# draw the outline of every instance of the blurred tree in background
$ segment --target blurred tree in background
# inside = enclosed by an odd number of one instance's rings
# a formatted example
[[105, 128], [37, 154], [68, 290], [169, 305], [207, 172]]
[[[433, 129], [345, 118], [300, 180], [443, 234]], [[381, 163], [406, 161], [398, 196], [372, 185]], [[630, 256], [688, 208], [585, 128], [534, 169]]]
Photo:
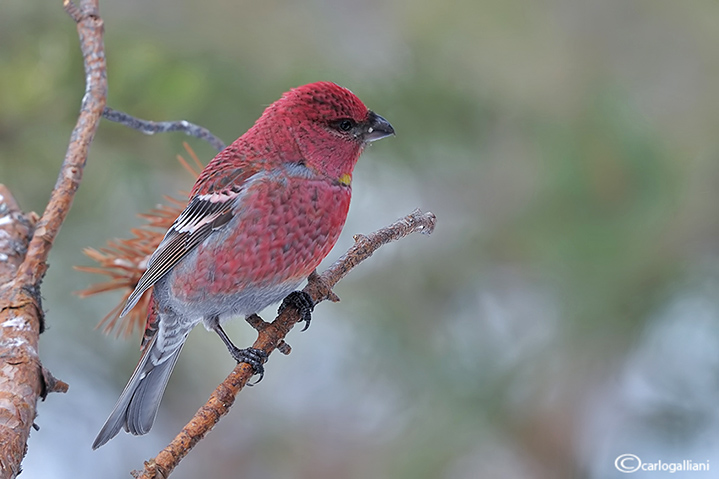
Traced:
[[[349, 222], [331, 260], [351, 244], [351, 234], [375, 230], [417, 207], [435, 212], [440, 222], [432, 238], [416, 237], [383, 249], [337, 288], [341, 304], [320, 306], [308, 334], [291, 333], [292, 356], [271, 358], [264, 382], [240, 395], [240, 403], [179, 468], [172, 477], [325, 478], [487, 478], [625, 477], [613, 467], [616, 456], [632, 452], [646, 461], [719, 462], [719, 146], [716, 131], [719, 120], [719, 5], [715, 2], [526, 0], [239, 2], [154, 1], [101, 3], [106, 30], [110, 106], [152, 120], [185, 119], [203, 125], [228, 142], [243, 133], [269, 104], [290, 87], [326, 79], [350, 88], [395, 125], [397, 137], [372, 147], [357, 167]], [[73, 264], [89, 264], [81, 248], [99, 246], [142, 222], [136, 216], [193, 183], [175, 159], [186, 139], [206, 162], [215, 154], [207, 144], [174, 133], [152, 137], [103, 121], [91, 149], [85, 179], [52, 254], [43, 290], [49, 330], [41, 337], [41, 359], [71, 390], [38, 406], [41, 430], [32, 434], [22, 477], [125, 477], [170, 440], [234, 365], [213, 335], [194, 332], [171, 381], [155, 429], [142, 438], [123, 436], [94, 453], [89, 447], [139, 356], [137, 338], [121, 341], [92, 329], [118, 299], [111, 295], [82, 300], [71, 294], [96, 279], [71, 269]], [[25, 210], [42, 210], [53, 185], [83, 93], [82, 67], [74, 25], [56, 3], [8, 0], [0, 12], [0, 180], [11, 188]], [[249, 344], [254, 332], [240, 320], [229, 327], [238, 344]]]

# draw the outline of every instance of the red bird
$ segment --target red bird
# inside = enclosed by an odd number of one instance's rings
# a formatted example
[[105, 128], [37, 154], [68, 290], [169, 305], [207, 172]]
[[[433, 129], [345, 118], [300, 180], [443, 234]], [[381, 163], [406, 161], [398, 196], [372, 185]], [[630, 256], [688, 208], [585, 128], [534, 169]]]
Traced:
[[283, 304], [297, 307], [308, 327], [313, 304], [306, 293], [294, 291], [332, 249], [345, 222], [350, 202], [353, 169], [363, 149], [369, 142], [394, 134], [393, 128], [385, 119], [371, 111], [350, 91], [333, 83], [319, 82], [292, 89], [267, 108], [252, 128], [217, 155], [201, 173], [192, 190], [188, 206], [175, 221], [148, 262], [148, 267], [127, 302], [121, 315], [132, 309], [145, 291], [154, 288], [141, 359], [108, 419], [93, 444], [95, 450], [117, 435], [121, 428], [135, 435], [145, 434], [151, 429], [169, 378], [189, 332], [200, 322], [219, 335], [236, 361], [249, 363], [260, 376], [266, 356], [261, 350], [236, 348], [220, 326], [231, 317], [253, 314], [285, 298]]

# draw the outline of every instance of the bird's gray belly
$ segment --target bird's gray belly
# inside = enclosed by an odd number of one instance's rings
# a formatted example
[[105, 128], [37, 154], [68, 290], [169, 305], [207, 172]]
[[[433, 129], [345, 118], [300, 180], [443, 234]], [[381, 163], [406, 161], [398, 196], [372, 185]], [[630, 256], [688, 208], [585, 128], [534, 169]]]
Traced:
[[191, 302], [171, 294], [170, 287], [171, 280], [170, 273], [157, 282], [154, 287], [154, 293], [160, 309], [169, 308], [176, 314], [190, 321], [208, 320], [219, 316], [221, 324], [233, 317], [250, 315], [259, 312], [268, 306], [281, 301], [301, 284], [301, 281], [293, 280], [278, 284], [268, 285], [249, 284], [240, 286], [237, 291], [231, 293], [217, 294], [202, 294], [196, 290]]

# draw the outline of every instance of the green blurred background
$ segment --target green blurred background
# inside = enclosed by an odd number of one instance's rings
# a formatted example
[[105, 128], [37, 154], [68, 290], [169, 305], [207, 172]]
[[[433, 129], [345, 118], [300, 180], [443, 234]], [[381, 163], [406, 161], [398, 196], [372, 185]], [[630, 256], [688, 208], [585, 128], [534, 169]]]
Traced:
[[[342, 303], [319, 305], [310, 331], [290, 333], [291, 356], [272, 355], [264, 382], [243, 392], [233, 410], [177, 469], [172, 477], [469, 479], [474, 478], [626, 478], [613, 465], [618, 455], [632, 452], [646, 462], [708, 461], [719, 470], [719, 213], [719, 4], [714, 1], [637, 0], [577, 1], [564, 0], [348, 1], [122, 1], [100, 2], [105, 23], [109, 86], [108, 105], [153, 120], [185, 119], [205, 126], [228, 143], [245, 131], [269, 104], [291, 87], [318, 80], [331, 80], [349, 88], [394, 125], [398, 136], [374, 144], [363, 156], [354, 175], [354, 198], [345, 232], [329, 261], [348, 249], [352, 234], [376, 230], [417, 207], [435, 212], [439, 221], [435, 235], [412, 237], [382, 249], [336, 287]], [[71, 268], [92, 263], [80, 253], [143, 223], [136, 216], [193, 183], [174, 158], [187, 140], [205, 162], [215, 154], [208, 145], [176, 133], [152, 137], [103, 121], [92, 146], [82, 186], [54, 248], [43, 290], [48, 326], [39, 351], [45, 367], [70, 384], [70, 391], [41, 402], [22, 478], [125, 477], [169, 442], [234, 365], [218, 339], [200, 328], [192, 334], [172, 378], [153, 432], [138, 439], [123, 434], [95, 453], [89, 447], [137, 362], [139, 338], [115, 339], [92, 328], [119, 299], [112, 294], [81, 300], [71, 293], [98, 279]], [[6, 0], [0, 6], [0, 181], [10, 187], [25, 210], [42, 211], [53, 186], [85, 88], [75, 26], [57, 2]], [[237, 345], [250, 345], [253, 331], [240, 319], [228, 328]], [[633, 477], [710, 477], [719, 473], [638, 472]]]

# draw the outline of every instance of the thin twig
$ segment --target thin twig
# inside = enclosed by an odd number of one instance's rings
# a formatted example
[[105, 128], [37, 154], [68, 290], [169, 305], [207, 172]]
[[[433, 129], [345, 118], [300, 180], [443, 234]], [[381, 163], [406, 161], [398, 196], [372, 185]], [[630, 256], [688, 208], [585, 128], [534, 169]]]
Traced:
[[103, 113], [103, 117], [108, 120], [119, 123], [148, 135], [159, 133], [179, 131], [191, 136], [207, 141], [212, 147], [219, 151], [225, 149], [225, 144], [207, 129], [184, 120], [176, 121], [155, 122], [136, 118], [126, 113], [105, 106]]
[[[252, 369], [246, 362], [237, 365], [227, 378], [219, 385], [207, 401], [169, 445], [154, 458], [146, 462], [143, 471], [133, 471], [133, 476], [139, 479], [149, 479], [166, 478], [195, 445], [210, 431], [223, 415], [227, 414], [240, 390], [244, 387], [253, 375]], [[430, 234], [434, 228], [437, 218], [431, 213], [422, 213], [417, 210], [393, 224], [367, 236], [355, 235], [355, 244], [339, 259], [320, 275], [312, 274], [308, 280], [308, 284], [304, 289], [316, 303], [326, 300], [339, 300], [331, 290], [350, 270], [369, 257], [382, 245], [416, 232]], [[250, 324], [258, 330], [258, 338], [251, 347], [261, 349], [269, 355], [274, 349], [283, 349], [284, 339], [291, 329], [300, 319], [297, 310], [287, 307], [274, 321], [268, 323], [253, 315]]]
[[[31, 240], [26, 258], [18, 271], [17, 280], [25, 285], [38, 285], [44, 276], [47, 268], [46, 261], [54, 240], [69, 210], [80, 183], [90, 144], [94, 138], [106, 100], [107, 86], [104, 46], [102, 36], [104, 28], [103, 23], [99, 15], [98, 0], [85, 0], [80, 7], [80, 19], [77, 24], [86, 75], [86, 92], [83, 98], [79, 117], [71, 136], [69, 145], [53, 192]], [[68, 0], [65, 0], [63, 5], [77, 22], [77, 7]]]
[[0, 245], [0, 258], [5, 263], [0, 274], [0, 383], [0, 477], [15, 477], [20, 471], [21, 463], [27, 448], [27, 440], [35, 418], [38, 397], [44, 397], [49, 392], [67, 390], [67, 385], [55, 379], [40, 363], [38, 355], [38, 338], [44, 327], [39, 287], [47, 269], [47, 258], [56, 236], [71, 206], [75, 192], [79, 186], [89, 147], [93, 139], [105, 103], [106, 91], [105, 64], [103, 40], [103, 22], [99, 16], [97, 0], [84, 0], [79, 8], [66, 0], [63, 5], [67, 13], [76, 21], [84, 63], [87, 83], [80, 114], [56, 183], [43, 216], [38, 221], [35, 214], [23, 215], [7, 188], [0, 189], [0, 210], [4, 211], [2, 237], [7, 241]]

